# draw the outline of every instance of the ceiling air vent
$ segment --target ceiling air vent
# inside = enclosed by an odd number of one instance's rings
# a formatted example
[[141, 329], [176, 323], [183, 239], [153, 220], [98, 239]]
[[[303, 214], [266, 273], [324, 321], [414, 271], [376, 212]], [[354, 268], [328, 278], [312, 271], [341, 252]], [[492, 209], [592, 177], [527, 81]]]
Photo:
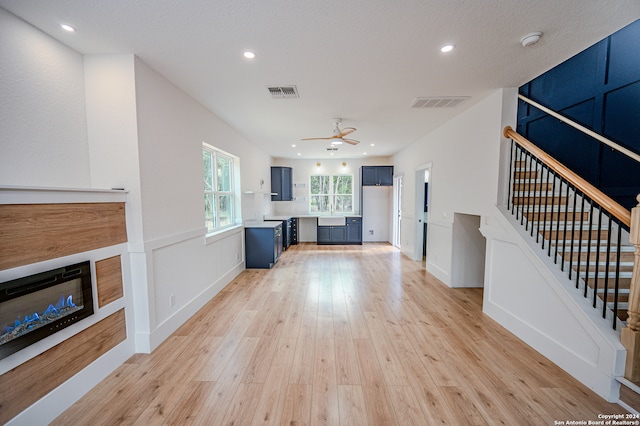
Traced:
[[328, 151], [333, 152], [338, 151], [338, 148], [336, 147], [330, 147], [326, 148], [327, 150]]
[[460, 97], [420, 97], [415, 99], [412, 105], [412, 108], [453, 108], [458, 106], [462, 103], [471, 98], [467, 96], [462, 96]]
[[296, 86], [269, 86], [268, 89], [270, 93], [272, 98], [277, 99], [286, 99], [299, 98]]

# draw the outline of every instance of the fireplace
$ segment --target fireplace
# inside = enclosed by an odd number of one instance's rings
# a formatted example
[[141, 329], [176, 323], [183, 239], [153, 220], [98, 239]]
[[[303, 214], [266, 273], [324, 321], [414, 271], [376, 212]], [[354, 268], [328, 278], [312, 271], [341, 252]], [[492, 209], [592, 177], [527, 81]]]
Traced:
[[93, 300], [90, 261], [80, 263], [5, 282], [0, 284], [0, 360], [5, 357], [93, 314]]

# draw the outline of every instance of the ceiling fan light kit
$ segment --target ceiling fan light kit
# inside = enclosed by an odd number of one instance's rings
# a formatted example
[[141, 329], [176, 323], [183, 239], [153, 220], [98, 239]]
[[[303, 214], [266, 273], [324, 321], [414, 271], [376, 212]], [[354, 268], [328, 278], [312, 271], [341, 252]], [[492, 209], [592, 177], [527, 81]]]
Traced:
[[305, 138], [300, 140], [327, 140], [331, 141], [331, 145], [339, 145], [345, 143], [352, 145], [356, 145], [360, 142], [353, 139], [343, 138], [352, 133], [358, 129], [351, 127], [347, 127], [341, 130], [339, 126], [343, 120], [340, 118], [334, 118], [333, 121], [334, 125], [333, 136], [327, 137]]

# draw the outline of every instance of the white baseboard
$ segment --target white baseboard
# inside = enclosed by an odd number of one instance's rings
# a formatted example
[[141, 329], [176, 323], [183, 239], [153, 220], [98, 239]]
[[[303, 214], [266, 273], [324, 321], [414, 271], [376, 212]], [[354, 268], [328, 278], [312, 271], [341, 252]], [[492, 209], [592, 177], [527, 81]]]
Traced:
[[150, 353], [156, 348], [190, 318], [207, 303], [221, 291], [237, 276], [245, 269], [245, 264], [243, 260], [186, 304], [173, 315], [163, 322], [154, 330], [150, 334], [140, 333], [136, 334], [136, 349], [141, 352], [143, 348], [147, 350], [142, 353]]
[[428, 261], [426, 263], [426, 270], [435, 277], [446, 285], [450, 287], [450, 276], [448, 272], [434, 264]]

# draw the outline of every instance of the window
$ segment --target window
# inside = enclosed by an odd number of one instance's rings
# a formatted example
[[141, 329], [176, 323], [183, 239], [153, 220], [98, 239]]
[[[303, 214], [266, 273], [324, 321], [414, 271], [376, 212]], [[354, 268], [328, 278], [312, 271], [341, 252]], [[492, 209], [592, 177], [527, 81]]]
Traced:
[[310, 185], [309, 208], [310, 212], [322, 212], [353, 213], [353, 175], [314, 175], [310, 177]]
[[208, 233], [234, 225], [234, 207], [235, 203], [234, 182], [234, 158], [208, 145], [203, 144], [204, 199], [205, 221], [206, 228]]

